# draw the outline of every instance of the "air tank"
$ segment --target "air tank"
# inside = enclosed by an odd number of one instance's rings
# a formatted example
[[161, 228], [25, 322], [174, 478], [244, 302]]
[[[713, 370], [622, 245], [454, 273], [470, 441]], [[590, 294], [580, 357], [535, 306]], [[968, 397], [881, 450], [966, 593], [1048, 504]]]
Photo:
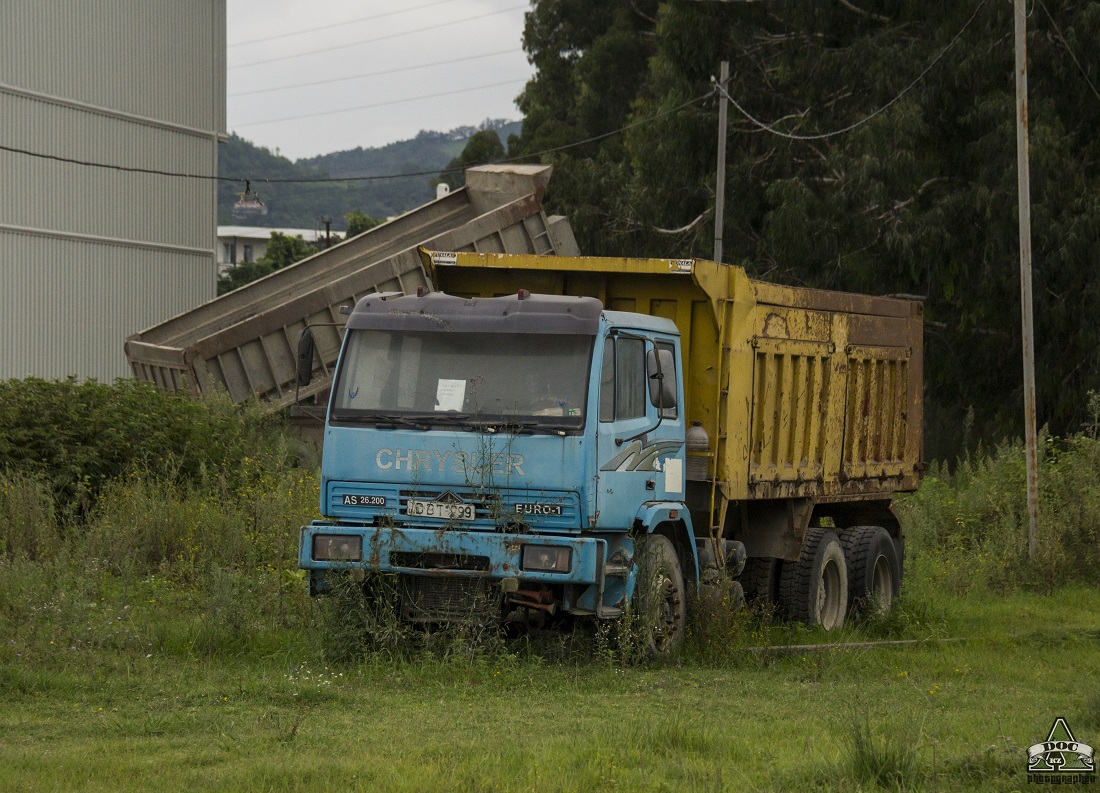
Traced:
[[687, 454], [686, 471], [686, 479], [691, 480], [706, 480], [708, 476], [708, 458], [705, 456], [709, 450], [709, 437], [701, 421], [692, 421], [690, 426], [686, 433], [686, 450]]

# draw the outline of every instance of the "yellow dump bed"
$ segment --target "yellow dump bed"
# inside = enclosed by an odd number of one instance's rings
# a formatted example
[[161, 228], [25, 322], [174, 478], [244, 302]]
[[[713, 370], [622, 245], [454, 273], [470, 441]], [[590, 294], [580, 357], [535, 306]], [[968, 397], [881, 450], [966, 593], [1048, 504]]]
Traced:
[[742, 267], [700, 260], [510, 255], [486, 253], [436, 253], [420, 252], [437, 288], [461, 296], [497, 296], [525, 289], [533, 292], [598, 297], [608, 308], [671, 318], [682, 333], [687, 420], [702, 422], [710, 438], [708, 473], [725, 502], [801, 498], [818, 502], [889, 498], [893, 492], [917, 489], [922, 459], [922, 305], [916, 301], [780, 286], [750, 279]]

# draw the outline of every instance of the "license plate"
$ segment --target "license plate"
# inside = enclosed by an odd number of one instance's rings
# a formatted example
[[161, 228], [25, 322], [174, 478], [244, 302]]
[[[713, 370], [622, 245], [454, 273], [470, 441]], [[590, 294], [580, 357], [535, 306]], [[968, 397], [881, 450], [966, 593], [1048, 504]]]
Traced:
[[456, 503], [452, 502], [424, 501], [410, 499], [407, 503], [406, 512], [408, 516], [438, 518], [448, 520], [474, 520], [477, 515], [473, 504]]
[[342, 505], [347, 506], [384, 507], [386, 503], [385, 497], [381, 496], [350, 494], [343, 495]]

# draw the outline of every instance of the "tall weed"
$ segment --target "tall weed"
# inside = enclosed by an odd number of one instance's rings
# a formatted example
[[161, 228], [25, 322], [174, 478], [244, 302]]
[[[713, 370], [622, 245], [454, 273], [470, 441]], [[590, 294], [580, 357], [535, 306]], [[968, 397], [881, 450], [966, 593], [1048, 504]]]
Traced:
[[34, 560], [51, 557], [60, 546], [61, 532], [55, 513], [54, 503], [42, 476], [17, 472], [7, 475], [0, 472], [0, 558], [4, 557]]
[[991, 453], [979, 449], [975, 455], [959, 462], [953, 472], [942, 465], [934, 466], [917, 493], [899, 501], [908, 532], [912, 569], [935, 585], [941, 585], [960, 593], [989, 589], [996, 591], [1018, 586], [1048, 590], [1070, 582], [1091, 583], [1100, 578], [1100, 439], [1082, 435], [1065, 440], [1041, 437], [1039, 476], [1039, 527], [1036, 553], [1029, 557], [1026, 468], [1023, 444], [1019, 441], [1001, 443]]

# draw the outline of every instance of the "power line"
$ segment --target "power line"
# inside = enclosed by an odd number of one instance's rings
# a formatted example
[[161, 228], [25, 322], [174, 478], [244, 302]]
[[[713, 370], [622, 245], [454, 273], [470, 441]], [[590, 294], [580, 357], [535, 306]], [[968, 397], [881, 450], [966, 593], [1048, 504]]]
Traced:
[[386, 106], [394, 105], [470, 92], [507, 85], [515, 85], [526, 81], [518, 81], [513, 79], [494, 83], [459, 89], [452, 89], [437, 93], [350, 107], [265, 120], [235, 124], [234, 128], [254, 126], [352, 112]]
[[299, 53], [279, 56], [227, 67], [230, 70], [238, 69], [302, 57], [314, 54], [330, 52], [393, 39], [428, 31], [447, 27], [527, 8], [527, 5], [518, 5], [483, 14], [450, 21], [370, 39], [363, 40], [340, 45], [332, 45]]
[[752, 123], [764, 131], [787, 139], [808, 141], [828, 138], [851, 131], [868, 122], [884, 112], [904, 96], [921, 81], [958, 41], [973, 22], [988, 0], [982, 0], [967, 21], [946, 46], [929, 64], [920, 74], [899, 93], [884, 105], [858, 121], [843, 128], [829, 132], [809, 135], [782, 132], [770, 125], [754, 117], [729, 94], [726, 87], [715, 82], [716, 89], [740, 112]]
[[1059, 26], [1042, 0], [1039, 0], [1039, 4], [1042, 8], [1050, 21], [1067, 52], [1081, 73], [1085, 81], [1094, 94], [1100, 100], [1100, 93], [1089, 77], [1086, 71], [1069, 45]]
[[509, 163], [518, 161], [577, 147], [612, 136], [651, 122], [700, 102], [712, 96], [714, 90], [708, 90], [707, 92], [673, 107], [637, 121], [628, 124], [615, 130], [590, 137], [586, 139], [556, 147], [498, 161], [500, 163]]
[[[461, 171], [461, 168], [442, 169], [394, 174], [347, 177], [289, 178], [255, 178], [187, 173], [101, 163], [47, 154], [0, 144], [0, 150], [48, 160], [118, 171], [211, 181], [246, 183], [251, 182], [262, 184], [291, 183], [332, 183], [374, 181], [420, 176], [430, 176]], [[700, 102], [713, 95], [713, 90], [707, 92], [673, 107], [605, 133], [567, 144], [500, 160], [496, 164], [506, 164], [535, 158], [591, 143], [651, 122]]]
[[511, 49], [460, 58], [453, 58], [445, 60], [392, 69], [336, 78], [327, 78], [322, 80], [230, 93], [227, 97], [236, 97], [250, 95], [322, 85], [330, 85], [365, 78], [394, 74], [492, 57], [519, 52], [523, 52], [521, 47]]
[[358, 18], [311, 28], [303, 29], [281, 34], [231, 43], [226, 47], [234, 47], [277, 40], [345, 26], [366, 21], [370, 21], [451, 3], [456, 0], [436, 0], [438, 1], [410, 8], [404, 8], [380, 14]]

